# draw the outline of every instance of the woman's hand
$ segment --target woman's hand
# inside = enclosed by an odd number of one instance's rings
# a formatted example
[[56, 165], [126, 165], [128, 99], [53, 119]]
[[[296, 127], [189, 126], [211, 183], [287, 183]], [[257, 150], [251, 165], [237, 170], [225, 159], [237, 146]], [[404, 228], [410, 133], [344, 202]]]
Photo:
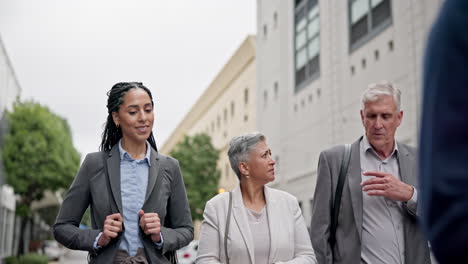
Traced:
[[114, 214], [110, 215], [107, 216], [105, 221], [104, 222], [104, 226], [102, 234], [98, 241], [98, 245], [103, 247], [108, 245], [112, 238], [118, 237], [118, 233], [122, 231], [122, 225], [123, 219], [119, 212]]
[[161, 236], [160, 232], [161, 230], [160, 219], [157, 213], [144, 213], [144, 211], [140, 209], [139, 213], [140, 219], [140, 226], [143, 230], [145, 234], [150, 236], [153, 242], [158, 243], [161, 241]]

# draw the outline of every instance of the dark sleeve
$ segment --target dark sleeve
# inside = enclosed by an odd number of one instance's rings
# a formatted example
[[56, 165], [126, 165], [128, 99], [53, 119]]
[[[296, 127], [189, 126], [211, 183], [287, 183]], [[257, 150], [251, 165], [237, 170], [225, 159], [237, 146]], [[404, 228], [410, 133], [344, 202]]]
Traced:
[[163, 250], [163, 254], [169, 251], [172, 251], [183, 247], [193, 240], [193, 225], [189, 206], [185, 188], [178, 161], [174, 161], [170, 171], [173, 179], [171, 189], [171, 193], [167, 210], [168, 215], [166, 216], [169, 219], [168, 226], [161, 228], [161, 232], [164, 238]]
[[101, 230], [85, 229], [85, 230], [78, 228], [83, 215], [90, 203], [89, 173], [88, 168], [90, 161], [90, 155], [87, 155], [75, 179], [67, 192], [63, 201], [55, 223], [53, 229], [55, 239], [66, 247], [72, 249], [91, 251], [93, 251], [93, 244], [97, 236]]
[[424, 90], [420, 144], [420, 153], [419, 174], [423, 212], [422, 216], [425, 230], [435, 255], [443, 263], [459, 263], [468, 261], [468, 253], [466, 249], [468, 241], [468, 119], [468, 1], [464, 0], [449, 0], [445, 3], [429, 37], [424, 65]]
[[330, 208], [332, 197], [332, 184], [330, 167], [325, 152], [320, 153], [317, 174], [317, 182], [316, 184], [313, 202], [311, 226], [310, 227], [311, 232], [310, 233], [312, 245], [316, 255], [317, 263], [326, 264], [332, 264], [332, 256], [330, 246], [328, 242], [330, 229]]

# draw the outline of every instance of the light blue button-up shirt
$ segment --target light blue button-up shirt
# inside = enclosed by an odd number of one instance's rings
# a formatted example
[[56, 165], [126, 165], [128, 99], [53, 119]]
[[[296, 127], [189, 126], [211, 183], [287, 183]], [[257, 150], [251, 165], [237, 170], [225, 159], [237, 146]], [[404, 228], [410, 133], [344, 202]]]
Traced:
[[[382, 196], [370, 196], [363, 192], [362, 246], [361, 257], [361, 263], [366, 263], [405, 264], [405, 253], [404, 255], [405, 246], [403, 225], [404, 223], [404, 210], [401, 203]], [[383, 160], [371, 146], [365, 135], [360, 143], [360, 155], [361, 171], [377, 171], [390, 173], [399, 180], [401, 180], [398, 159], [399, 151], [395, 140], [393, 153]], [[417, 204], [417, 191], [414, 189], [413, 195], [407, 204], [409, 208], [416, 208]], [[362, 182], [374, 177], [375, 176], [365, 176], [361, 174]]]
[[[147, 151], [144, 159], [134, 160], [127, 151], [123, 149], [120, 140], [119, 142], [120, 164], [121, 186], [121, 192], [123, 212], [123, 221], [125, 228], [122, 240], [119, 248], [128, 252], [130, 256], [136, 255], [138, 248], [143, 248], [143, 245], [139, 235], [139, 217], [138, 213], [144, 203], [147, 187], [149, 174], [151, 146], [147, 141]], [[161, 249], [164, 241], [161, 232], [161, 241], [158, 243], [154, 243], [157, 249]], [[96, 244], [103, 232], [100, 232], [96, 238], [94, 244], [94, 248], [97, 249], [102, 248]]]
[[123, 149], [120, 140], [119, 145], [120, 159], [121, 191], [123, 218], [123, 222], [125, 226], [121, 243], [119, 248], [128, 252], [130, 256], [136, 255], [138, 248], [143, 248], [142, 242], [139, 235], [139, 220], [138, 211], [142, 208], [145, 198], [148, 181], [149, 169], [151, 165], [150, 160], [151, 147], [147, 141], [147, 150], [145, 158], [138, 160], [133, 159], [127, 151]]

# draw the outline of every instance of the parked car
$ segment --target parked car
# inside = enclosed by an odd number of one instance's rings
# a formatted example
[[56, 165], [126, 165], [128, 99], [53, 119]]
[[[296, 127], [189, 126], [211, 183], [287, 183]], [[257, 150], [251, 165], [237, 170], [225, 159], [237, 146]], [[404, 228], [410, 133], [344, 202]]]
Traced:
[[57, 241], [53, 240], [45, 240], [43, 243], [43, 253], [51, 260], [58, 260], [64, 255], [64, 251], [63, 246], [58, 243]]
[[186, 246], [178, 250], [177, 251], [178, 264], [194, 264], [196, 259], [198, 249], [198, 245], [199, 241], [197, 240], [193, 240]]

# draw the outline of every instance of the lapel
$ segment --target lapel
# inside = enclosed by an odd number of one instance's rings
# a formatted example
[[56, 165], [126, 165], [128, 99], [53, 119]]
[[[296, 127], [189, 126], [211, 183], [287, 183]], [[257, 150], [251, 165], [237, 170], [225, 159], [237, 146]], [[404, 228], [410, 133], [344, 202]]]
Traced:
[[156, 180], [157, 178], [160, 165], [159, 158], [159, 154], [152, 147], [150, 157], [151, 166], [149, 167], [148, 182], [145, 198], [145, 200], [144, 204], [146, 203], [155, 186]]
[[272, 217], [275, 216], [282, 215], [281, 211], [278, 212], [279, 207], [275, 198], [269, 187], [265, 186], [264, 190], [266, 202], [266, 207], [268, 216], [268, 220], [270, 233], [270, 250], [269, 259], [268, 263], [273, 263], [273, 259], [276, 259], [276, 256], [278, 247], [277, 242], [281, 239], [279, 230], [283, 230], [281, 227], [281, 217]]
[[[362, 137], [351, 145], [351, 158], [349, 166], [347, 175], [351, 200], [352, 207], [356, 225], [358, 232], [360, 241], [361, 241], [362, 229], [363, 205], [362, 189], [360, 185], [362, 179], [361, 178], [360, 150], [360, 142], [362, 139]], [[346, 200], [346, 197], [341, 198]]]
[[[123, 213], [122, 207], [121, 190], [120, 160], [120, 155], [118, 145], [116, 144], [109, 153], [107, 161], [106, 160], [108, 171], [108, 176], [114, 201], [117, 203], [118, 212]], [[150, 157], [151, 161], [151, 165], [149, 169], [148, 182], [145, 198], [145, 204], [153, 190], [155, 186], [156, 181], [160, 165], [158, 153], [152, 148]]]
[[123, 213], [122, 207], [121, 192], [121, 186], [120, 163], [120, 158], [118, 144], [115, 144], [109, 153], [106, 163], [107, 163], [108, 175], [109, 180], [112, 193], [114, 200], [116, 203], [118, 208], [118, 212]]
[[233, 215], [236, 223], [244, 241], [246, 245], [249, 254], [250, 262], [254, 264], [254, 257], [253, 253], [254, 249], [253, 244], [253, 240], [248, 221], [247, 217], [243, 203], [240, 185], [239, 185], [232, 191], [233, 197]]
[[399, 152], [397, 156], [398, 160], [400, 176], [401, 181], [416, 186], [414, 181], [413, 183], [413, 177], [410, 176], [411, 172], [411, 164], [415, 162], [411, 162], [410, 158], [410, 154], [406, 148], [401, 144], [397, 142]]

